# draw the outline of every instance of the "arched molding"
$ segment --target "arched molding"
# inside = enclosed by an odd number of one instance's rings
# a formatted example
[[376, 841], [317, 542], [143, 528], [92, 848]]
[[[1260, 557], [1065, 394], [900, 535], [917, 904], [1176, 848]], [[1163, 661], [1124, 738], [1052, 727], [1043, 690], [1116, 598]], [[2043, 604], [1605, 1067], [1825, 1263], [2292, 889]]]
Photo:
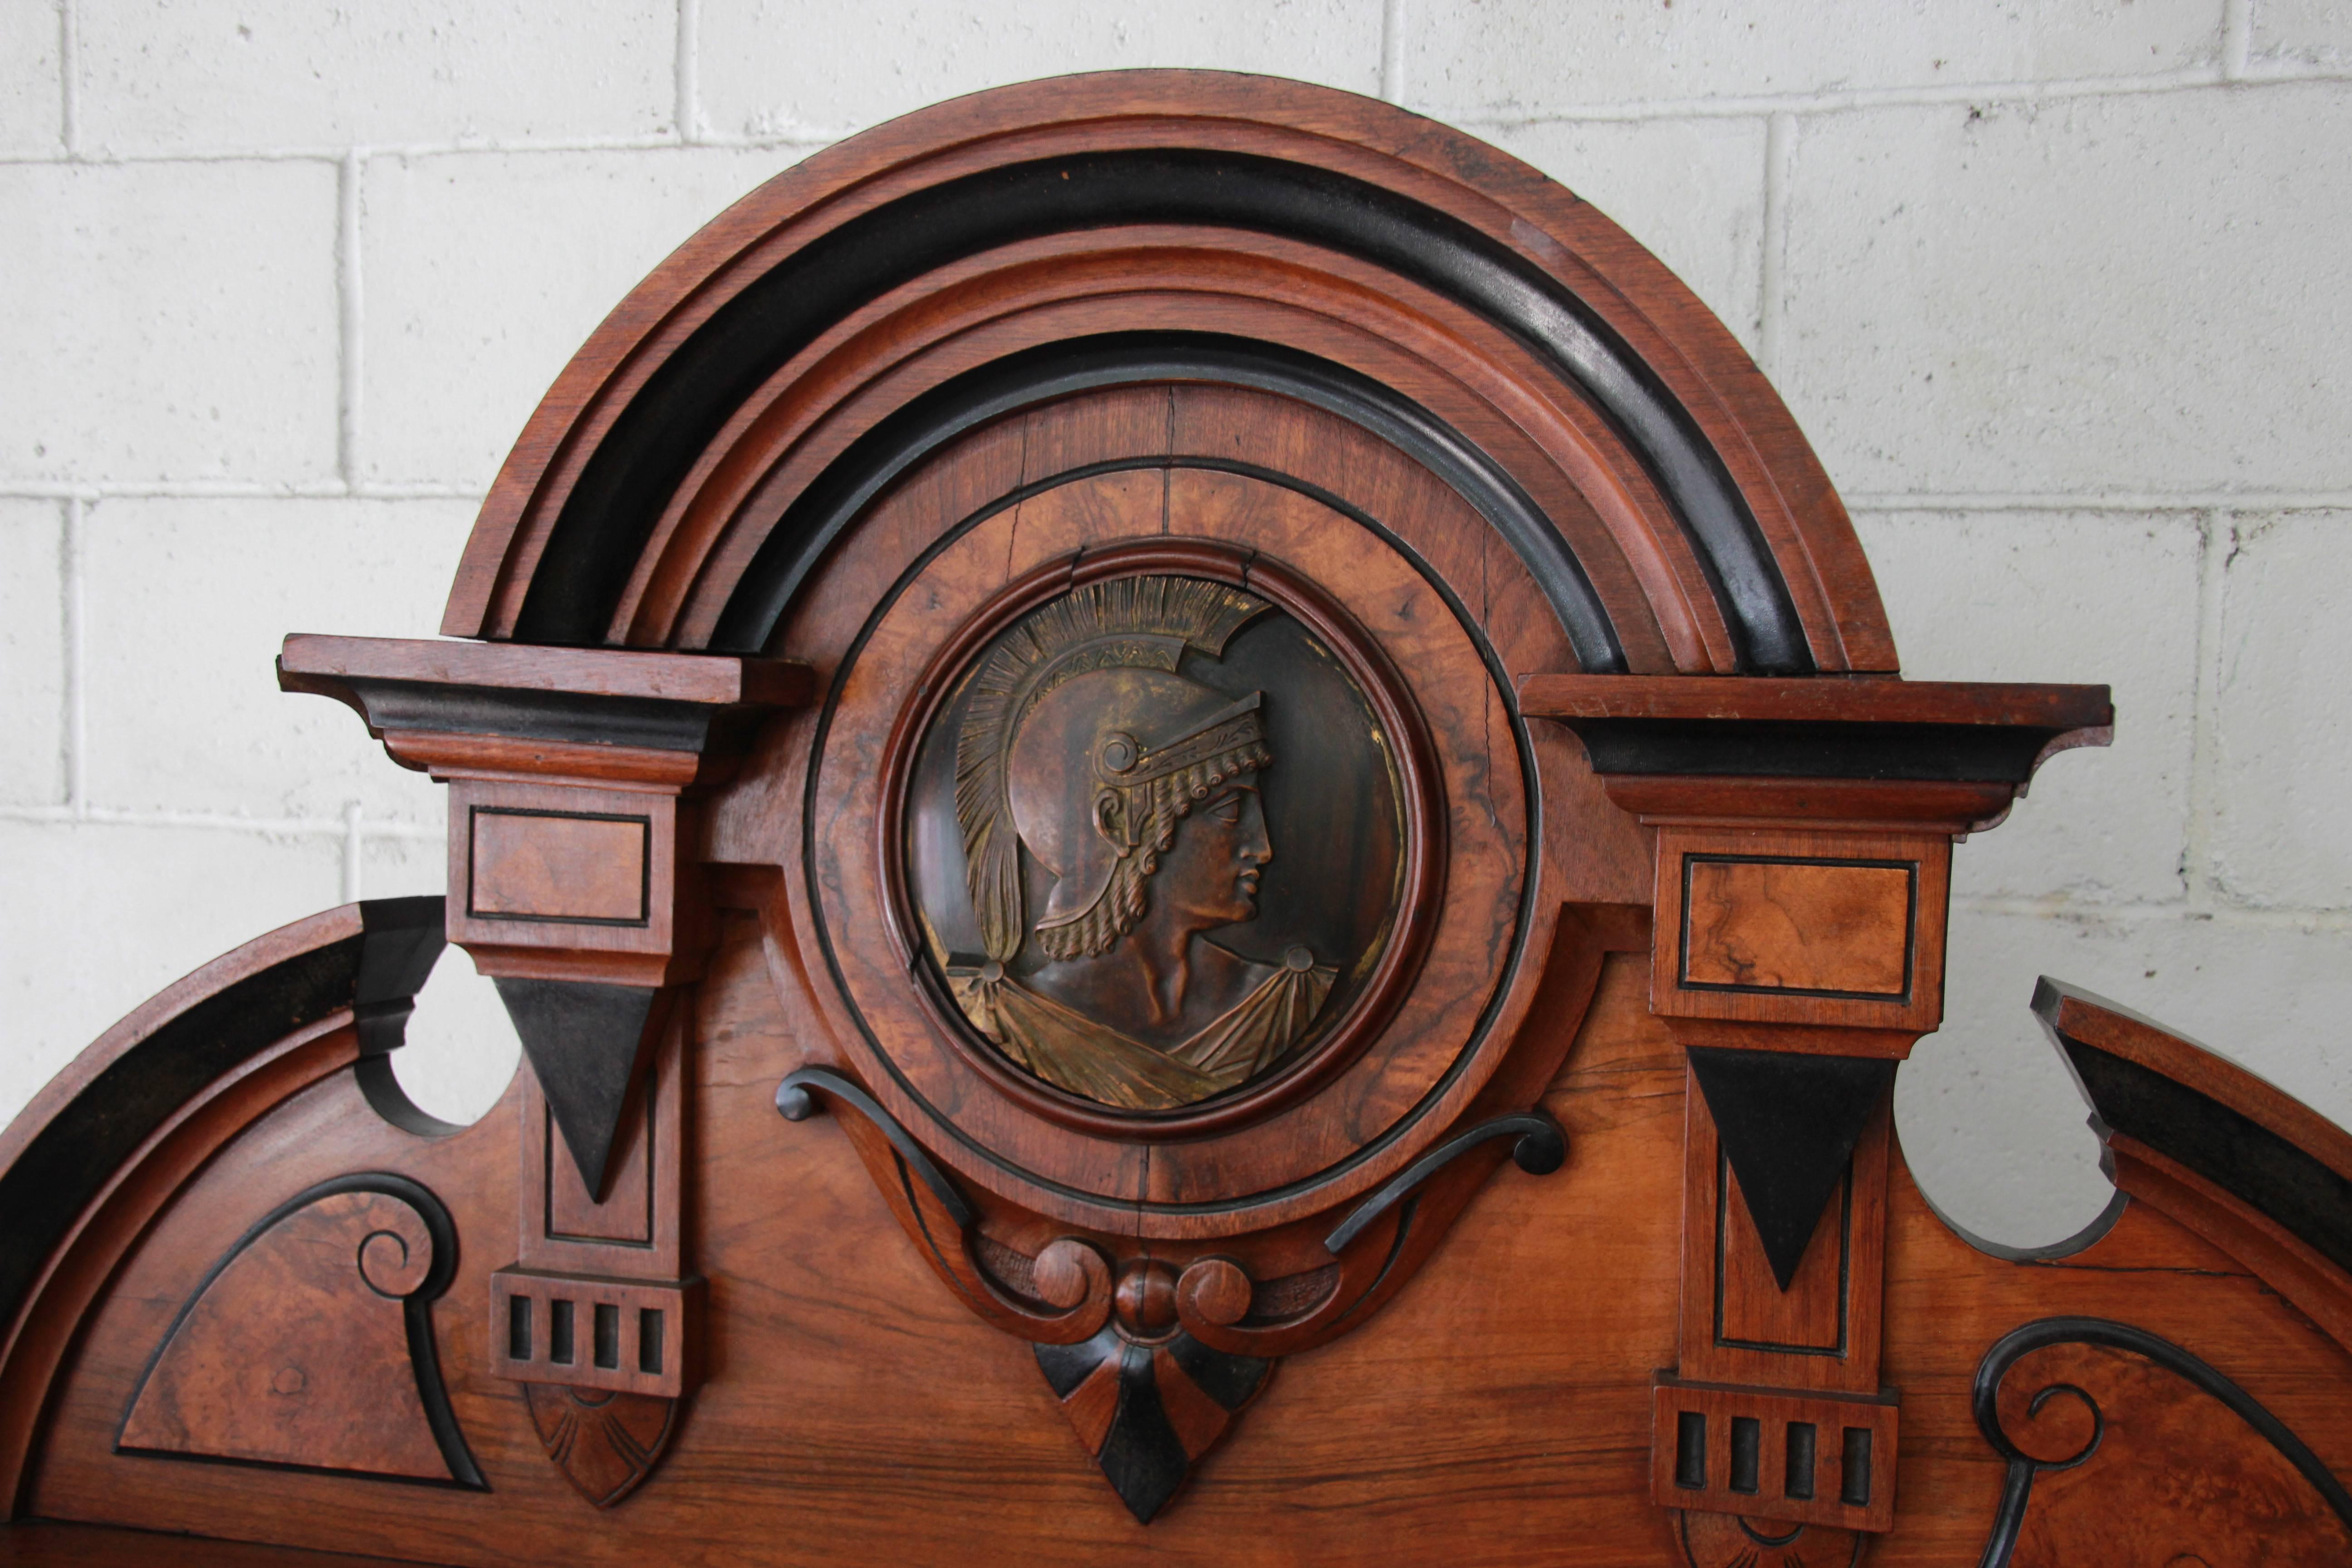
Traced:
[[1558, 537], [1512, 540], [1541, 579], [1551, 553], [1555, 607], [1574, 634], [1573, 578], [1603, 608], [1612, 637], [1575, 637], [1588, 670], [1780, 673], [1894, 669], [1895, 655], [1869, 571], [1841, 503], [1786, 410], [1728, 331], [1654, 258], [1574, 195], [1484, 143], [1382, 103], [1307, 85], [1217, 72], [1114, 72], [1009, 87], [919, 112], [844, 142], [769, 182], [695, 236], [624, 300], [557, 379], [492, 487], [449, 601], [445, 633], [528, 641], [690, 648], [740, 646], [772, 628], [781, 606], [734, 603], [756, 557], [824, 542], [791, 536], [844, 452], [957, 377], [1079, 340], [1139, 331], [1219, 336], [1322, 363], [1390, 388], [1528, 496]]

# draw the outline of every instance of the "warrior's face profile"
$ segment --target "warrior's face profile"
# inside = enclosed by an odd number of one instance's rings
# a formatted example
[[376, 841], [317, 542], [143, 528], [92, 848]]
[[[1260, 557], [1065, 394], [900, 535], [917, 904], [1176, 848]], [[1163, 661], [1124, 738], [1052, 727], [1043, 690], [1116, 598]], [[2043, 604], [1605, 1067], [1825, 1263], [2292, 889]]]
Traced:
[[1165, 908], [1191, 929], [1201, 930], [1255, 919], [1262, 868], [1274, 858], [1254, 773], [1246, 775], [1186, 818], [1149, 889], [1148, 901]]
[[1008, 794], [1018, 839], [1055, 880], [1032, 935], [1050, 958], [1066, 961], [1099, 956], [1144, 926], [1187, 933], [1255, 918], [1259, 869], [1273, 858], [1256, 788], [1258, 773], [1273, 762], [1264, 738], [1260, 693], [1235, 700], [1170, 671], [1113, 667], [1071, 676], [1034, 703], [1015, 729], [1007, 765]]

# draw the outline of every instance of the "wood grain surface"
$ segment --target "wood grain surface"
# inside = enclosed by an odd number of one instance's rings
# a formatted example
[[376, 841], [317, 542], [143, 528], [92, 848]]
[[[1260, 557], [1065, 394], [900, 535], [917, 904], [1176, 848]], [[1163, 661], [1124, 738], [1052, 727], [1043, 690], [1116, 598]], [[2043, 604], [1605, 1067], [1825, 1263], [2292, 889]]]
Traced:
[[[451, 1313], [439, 1331], [456, 1411], [494, 1489], [488, 1497], [113, 1455], [111, 1435], [151, 1344], [178, 1300], [257, 1206], [355, 1162], [404, 1171], [449, 1195], [461, 1236], [499, 1235], [512, 1222], [513, 1101], [452, 1138], [419, 1141], [380, 1121], [345, 1077], [328, 1079], [266, 1116], [195, 1180], [102, 1297], [57, 1404], [31, 1503], [36, 1513], [449, 1563], [841, 1562], [1095, 1561], [1143, 1549], [1172, 1562], [1526, 1563], [1576, 1542], [1578, 1562], [1644, 1565], [1676, 1561], [1678, 1525], [1648, 1500], [1651, 1376], [1675, 1359], [1685, 1069], [1671, 1035], [1646, 1012], [1642, 960], [1612, 958], [1572, 1053], [1542, 1100], [1570, 1131], [1569, 1168], [1540, 1181], [1506, 1170], [1461, 1216], [1438, 1259], [1359, 1332], [1290, 1360], [1157, 1523], [1136, 1526], [1103, 1485], [1024, 1346], [973, 1320], [913, 1257], [841, 1133], [824, 1119], [788, 1128], [770, 1104], [774, 1084], [802, 1059], [809, 1013], [771, 933], [739, 921], [704, 985], [692, 1088], [701, 1149], [693, 1209], [713, 1284], [710, 1374], [655, 1482], [598, 1516], [546, 1462], [519, 1389], [489, 1375], [479, 1321]], [[2229, 1256], [2142, 1205], [2075, 1258], [2024, 1268], [1975, 1251], [1936, 1220], [1895, 1158], [1889, 1173], [1884, 1378], [1904, 1399], [1896, 1530], [1871, 1543], [1873, 1563], [1974, 1563], [1998, 1501], [2003, 1469], [1969, 1415], [1969, 1379], [1991, 1342], [2019, 1323], [2060, 1311], [2138, 1321], [2228, 1371], [2340, 1470], [2352, 1464], [2351, 1356]], [[452, 1295], [484, 1291], [494, 1259], [465, 1251]]]

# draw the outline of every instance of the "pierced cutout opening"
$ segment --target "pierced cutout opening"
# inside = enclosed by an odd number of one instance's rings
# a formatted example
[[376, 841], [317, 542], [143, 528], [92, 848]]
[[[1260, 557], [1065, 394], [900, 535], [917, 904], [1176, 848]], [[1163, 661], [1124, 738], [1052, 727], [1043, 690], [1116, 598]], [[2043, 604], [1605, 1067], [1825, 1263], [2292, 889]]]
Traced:
[[619, 1307], [611, 1303], [596, 1303], [593, 1308], [593, 1363], [597, 1368], [609, 1370], [617, 1369], [619, 1363]]
[[664, 1371], [663, 1353], [664, 1313], [660, 1309], [640, 1308], [638, 1315], [638, 1370], [643, 1373], [658, 1375]]
[[428, 980], [417, 994], [402, 1047], [384, 1058], [388, 1070], [381, 1075], [413, 1115], [426, 1125], [415, 1125], [380, 1102], [377, 1109], [396, 1124], [428, 1135], [444, 1134], [478, 1122], [509, 1090], [520, 1058], [520, 1044], [492, 981], [478, 973], [464, 951], [454, 946], [444, 949]]

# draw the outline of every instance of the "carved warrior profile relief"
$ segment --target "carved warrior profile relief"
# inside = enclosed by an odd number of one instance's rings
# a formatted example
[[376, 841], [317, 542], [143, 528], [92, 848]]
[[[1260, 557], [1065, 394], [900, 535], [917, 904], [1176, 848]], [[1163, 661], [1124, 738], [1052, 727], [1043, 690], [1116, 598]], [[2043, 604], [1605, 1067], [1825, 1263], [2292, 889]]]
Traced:
[[1343, 668], [1304, 627], [1263, 598], [1229, 584], [1173, 575], [1139, 575], [1087, 584], [1022, 616], [986, 647], [931, 724], [909, 800], [909, 858], [926, 945], [959, 1015], [1002, 1058], [1054, 1088], [1120, 1110], [1159, 1111], [1192, 1105], [1249, 1083], [1310, 1048], [1376, 960], [1392, 924], [1402, 832], [1389, 742]]

